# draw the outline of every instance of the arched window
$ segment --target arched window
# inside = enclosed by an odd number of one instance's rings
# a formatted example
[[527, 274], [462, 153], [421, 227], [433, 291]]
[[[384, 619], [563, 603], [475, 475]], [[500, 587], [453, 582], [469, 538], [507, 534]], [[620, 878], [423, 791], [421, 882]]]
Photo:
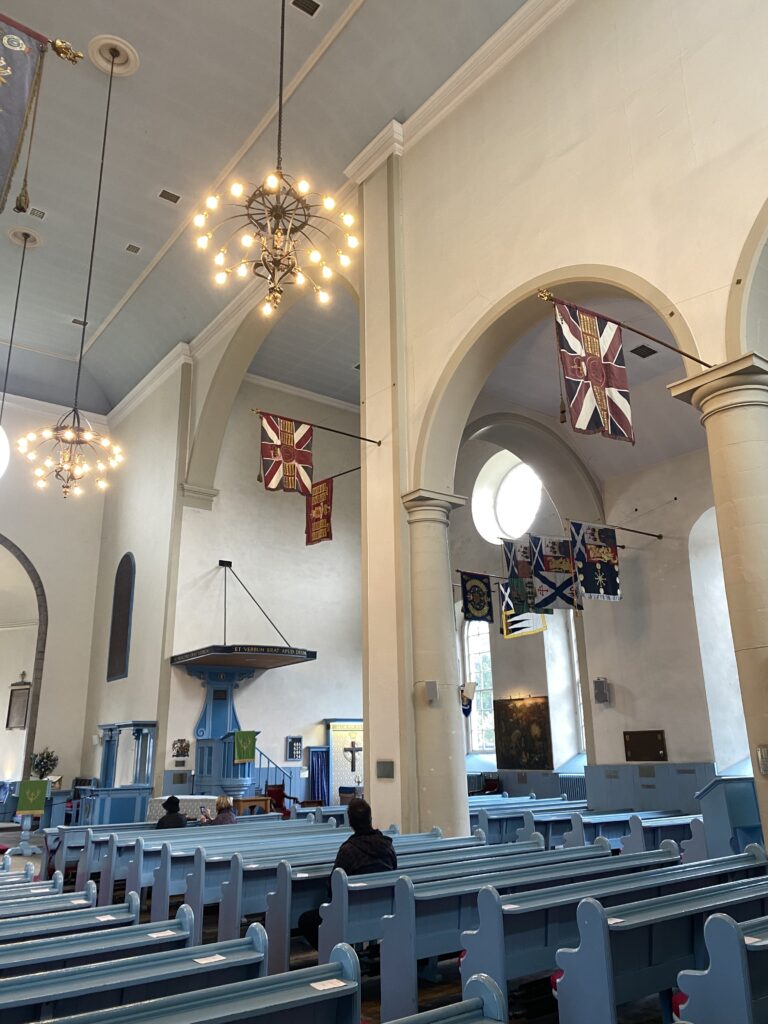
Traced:
[[135, 562], [133, 554], [128, 552], [120, 560], [115, 577], [108, 657], [107, 682], [124, 678], [128, 675], [129, 652], [135, 578]]
[[470, 751], [474, 753], [487, 752], [495, 752], [495, 733], [493, 703], [493, 688], [489, 624], [485, 622], [472, 621], [465, 624], [464, 639], [465, 678], [474, 682], [476, 687], [472, 710], [469, 720]]

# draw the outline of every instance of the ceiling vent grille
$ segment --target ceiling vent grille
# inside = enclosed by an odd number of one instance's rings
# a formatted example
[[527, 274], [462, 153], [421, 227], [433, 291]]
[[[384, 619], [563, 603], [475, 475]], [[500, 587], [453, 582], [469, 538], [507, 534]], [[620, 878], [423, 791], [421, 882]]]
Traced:
[[159, 198], [174, 204], [178, 203], [180, 199], [180, 196], [168, 190], [164, 189], [159, 193]]
[[316, 2], [316, 0], [292, 0], [292, 5], [304, 13], [312, 17], [316, 14], [320, 7], [320, 3]]
[[644, 344], [642, 344], [630, 350], [632, 353], [642, 359], [645, 359], [653, 355], [657, 354], [657, 351]]
[[41, 220], [44, 219], [46, 215], [46, 211], [43, 211], [36, 208], [30, 208], [28, 212], [30, 216], [34, 217]]
[[136, 254], [140, 252], [140, 246], [131, 243], [126, 246], [126, 251], [133, 254]]

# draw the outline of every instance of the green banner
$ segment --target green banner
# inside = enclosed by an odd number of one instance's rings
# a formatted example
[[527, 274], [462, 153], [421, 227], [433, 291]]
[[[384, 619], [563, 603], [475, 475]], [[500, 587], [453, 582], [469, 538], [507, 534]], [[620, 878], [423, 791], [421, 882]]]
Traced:
[[234, 734], [234, 763], [237, 764], [255, 761], [256, 745], [256, 731], [236, 731]]
[[45, 780], [26, 780], [20, 782], [18, 799], [16, 811], [16, 815], [42, 815], [44, 812], [49, 782]]

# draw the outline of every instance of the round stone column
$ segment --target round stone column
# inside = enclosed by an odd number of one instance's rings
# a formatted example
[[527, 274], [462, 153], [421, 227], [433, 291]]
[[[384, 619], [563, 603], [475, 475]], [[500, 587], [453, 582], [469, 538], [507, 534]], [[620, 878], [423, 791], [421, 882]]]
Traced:
[[757, 759], [757, 746], [768, 745], [768, 360], [752, 352], [669, 387], [672, 394], [697, 406], [705, 425], [726, 593], [754, 774], [756, 792], [764, 834], [768, 835], [768, 776], [760, 774]]
[[451, 495], [421, 490], [404, 495], [403, 500], [408, 515], [411, 575], [411, 609], [414, 685], [413, 689], [419, 816], [421, 830], [439, 826], [447, 836], [468, 835], [469, 823], [465, 755], [465, 726], [460, 704], [460, 680], [457, 653], [452, 579], [448, 543], [448, 523], [451, 510], [463, 505], [466, 499]]

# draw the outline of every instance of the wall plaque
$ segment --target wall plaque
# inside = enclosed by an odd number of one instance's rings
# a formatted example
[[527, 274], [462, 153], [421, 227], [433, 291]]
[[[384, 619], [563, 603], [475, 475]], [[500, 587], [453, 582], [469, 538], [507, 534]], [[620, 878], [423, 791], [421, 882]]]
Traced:
[[665, 736], [664, 730], [645, 730], [641, 731], [630, 731], [624, 732], [625, 757], [627, 762], [642, 761], [666, 762], [668, 760]]

